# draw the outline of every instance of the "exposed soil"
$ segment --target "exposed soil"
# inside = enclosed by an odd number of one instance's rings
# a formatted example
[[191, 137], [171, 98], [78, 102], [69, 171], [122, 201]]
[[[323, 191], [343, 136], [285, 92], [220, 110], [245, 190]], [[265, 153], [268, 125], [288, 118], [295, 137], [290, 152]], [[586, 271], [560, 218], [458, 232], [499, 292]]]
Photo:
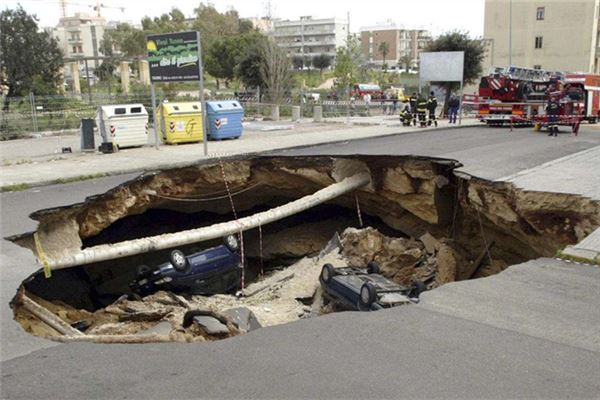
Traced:
[[[89, 247], [108, 246], [112, 243], [197, 228], [235, 219], [224, 180], [228, 182], [237, 217], [242, 217], [273, 208], [312, 193], [360, 170], [369, 172], [372, 182], [363, 188], [307, 211], [266, 226], [243, 233], [248, 282], [246, 293], [263, 288], [252, 296], [238, 298], [232, 295], [186, 297], [191, 306], [220, 312], [232, 307], [248, 307], [264, 327], [332, 311], [322, 300], [318, 290], [318, 276], [325, 259], [337, 266], [365, 266], [370, 260], [380, 263], [383, 275], [403, 285], [415, 280], [425, 281], [429, 289], [457, 280], [478, 278], [496, 274], [510, 265], [541, 256], [552, 256], [567, 245], [576, 243], [600, 225], [600, 203], [573, 195], [521, 191], [508, 184], [455, 175], [456, 161], [415, 157], [371, 156], [324, 157], [257, 157], [210, 163], [147, 174], [79, 204], [35, 212], [31, 217], [39, 222], [38, 237], [46, 256], [54, 260]], [[140, 300], [120, 298], [131, 294], [129, 287], [139, 264], [155, 266], [168, 260], [169, 251], [165, 250], [56, 271], [47, 280], [40, 271], [27, 279], [22, 286], [31, 297], [69, 323], [85, 321], [86, 334], [138, 334], [165, 322], [172, 324], [168, 333], [163, 323], [161, 332], [172, 340], [191, 341], [213, 339], [194, 327], [182, 328], [181, 323], [186, 308], [163, 292]], [[53, 336], [58, 334], [16, 304], [15, 317], [27, 331], [40, 336]], [[341, 254], [334, 251], [325, 256], [319, 254], [336, 232], [342, 234]], [[36, 252], [32, 232], [9, 239]], [[122, 314], [144, 310], [146, 321], [122, 321]], [[217, 241], [193, 244], [180, 248], [187, 254], [207, 248]], [[359, 230], [362, 224], [371, 228]]]

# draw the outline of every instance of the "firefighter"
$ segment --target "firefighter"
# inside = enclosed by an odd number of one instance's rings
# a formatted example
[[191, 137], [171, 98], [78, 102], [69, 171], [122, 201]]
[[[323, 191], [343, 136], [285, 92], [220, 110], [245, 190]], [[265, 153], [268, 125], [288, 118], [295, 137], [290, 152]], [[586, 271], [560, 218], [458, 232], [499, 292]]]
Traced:
[[400, 120], [404, 127], [405, 126], [410, 126], [413, 119], [413, 117], [409, 109], [409, 105], [406, 105], [400, 114]]
[[422, 95], [420, 95], [417, 101], [417, 108], [416, 106], [419, 121], [420, 127], [426, 127], [426, 115], [428, 102], [427, 101]]
[[435, 112], [438, 105], [437, 100], [435, 96], [433, 91], [431, 91], [429, 97], [427, 101], [428, 116], [429, 116], [427, 125], [431, 127], [432, 121], [437, 128], [438, 123], [435, 116]]
[[416, 92], [413, 92], [409, 99], [410, 111], [412, 115], [412, 119], [415, 125], [416, 125], [417, 117], [417, 100], [418, 100]]
[[556, 98], [554, 97], [550, 97], [549, 101], [546, 107], [546, 111], [548, 118], [548, 136], [557, 136], [558, 132], [558, 117], [560, 106]]

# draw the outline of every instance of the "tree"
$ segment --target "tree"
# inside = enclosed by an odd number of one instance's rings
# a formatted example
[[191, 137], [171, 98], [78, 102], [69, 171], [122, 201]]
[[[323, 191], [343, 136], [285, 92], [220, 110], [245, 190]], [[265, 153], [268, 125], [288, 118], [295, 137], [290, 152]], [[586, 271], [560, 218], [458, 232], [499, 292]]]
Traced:
[[[485, 56], [485, 46], [483, 41], [479, 39], [471, 39], [466, 32], [453, 31], [442, 35], [428, 45], [426, 51], [432, 52], [441, 51], [464, 51], [464, 63], [463, 80], [464, 84], [469, 84], [473, 83], [478, 79], [482, 72], [482, 63]], [[458, 89], [460, 84], [456, 82], [433, 82], [431, 83], [443, 85], [446, 90], [446, 95], [444, 105], [444, 111], [447, 111], [447, 106], [452, 90]]]
[[[206, 52], [216, 41], [225, 37], [231, 37], [252, 32], [254, 30], [251, 22], [240, 18], [238, 12], [234, 10], [230, 10], [222, 14], [211, 5], [200, 4], [194, 11], [195, 15], [195, 19], [192, 25], [192, 30], [196, 30], [200, 32], [202, 48], [204, 57]], [[185, 30], [190, 30], [188, 25]]]
[[293, 56], [292, 58], [292, 62], [293, 68], [299, 70], [303, 69], [304, 65], [304, 61], [303, 57], [299, 56]]
[[327, 55], [325, 54], [321, 54], [313, 57], [312, 61], [312, 65], [316, 68], [319, 69], [321, 78], [322, 80], [323, 74], [323, 70], [331, 66], [332, 59]]
[[170, 12], [154, 18], [146, 17], [142, 18], [142, 28], [144, 32], [157, 34], [162, 33], [169, 33], [189, 30], [189, 27], [186, 21], [185, 15], [177, 8], [172, 8]]
[[386, 58], [389, 53], [390, 48], [388, 43], [386, 42], [383, 42], [378, 45], [378, 50], [382, 55], [383, 60], [382, 64], [386, 65]]
[[251, 50], [247, 50], [237, 66], [236, 71], [236, 75], [247, 88], [264, 88], [265, 84], [262, 78], [261, 72], [261, 66], [263, 61], [262, 57], [257, 48]]
[[262, 61], [260, 69], [260, 73], [267, 93], [268, 99], [275, 104], [281, 104], [291, 88], [292, 79], [291, 72], [291, 64], [286, 52], [282, 49], [272, 40], [266, 40], [261, 47], [261, 51]]
[[398, 66], [402, 66], [404, 67], [406, 72], [408, 73], [410, 69], [412, 62], [412, 57], [411, 55], [407, 53], [400, 57], [399, 61], [398, 62]]
[[219, 79], [224, 79], [227, 87], [230, 81], [234, 79], [235, 75], [235, 67], [241, 55], [241, 49], [238, 45], [239, 41], [232, 38], [224, 38], [215, 42], [208, 50], [205, 65], [206, 72], [207, 72], [216, 79], [217, 89], [220, 89], [220, 84]]
[[265, 87], [265, 83], [262, 78], [261, 72], [261, 66], [263, 62], [262, 48], [267, 40], [267, 37], [257, 32], [250, 32], [250, 33], [243, 35], [240, 40], [240, 57], [236, 63], [235, 76], [248, 88], [254, 88], [259, 87], [263, 90]]
[[[0, 14], [0, 26], [2, 30], [0, 37], [0, 64], [6, 72], [6, 83], [9, 87], [7, 96], [24, 96], [31, 92], [38, 94], [52, 94], [57, 92], [62, 82], [61, 71], [63, 64], [63, 55], [56, 40], [44, 31], [38, 31], [38, 27], [36, 17], [25, 12], [19, 5], [16, 9], [5, 9]], [[5, 100], [5, 108], [9, 106]]]
[[110, 85], [110, 80], [113, 75], [115, 70], [117, 66], [117, 62], [114, 58], [114, 49], [115, 45], [110, 31], [105, 31], [99, 47], [100, 52], [106, 57], [111, 57], [102, 61], [102, 64], [95, 69], [94, 74], [102, 81], [106, 81]]
[[127, 23], [121, 23], [116, 26], [116, 29], [106, 30], [103, 37], [103, 41], [106, 41], [108, 45], [115, 49], [126, 57], [131, 58], [145, 56], [146, 52], [146, 44], [144, 31], [136, 28]]
[[360, 80], [365, 80], [369, 79], [365, 60], [361, 50], [358, 40], [354, 38], [348, 38], [345, 47], [338, 48], [336, 55], [336, 59], [334, 71], [334, 75], [336, 79], [336, 87], [345, 89], [350, 87], [357, 83]]

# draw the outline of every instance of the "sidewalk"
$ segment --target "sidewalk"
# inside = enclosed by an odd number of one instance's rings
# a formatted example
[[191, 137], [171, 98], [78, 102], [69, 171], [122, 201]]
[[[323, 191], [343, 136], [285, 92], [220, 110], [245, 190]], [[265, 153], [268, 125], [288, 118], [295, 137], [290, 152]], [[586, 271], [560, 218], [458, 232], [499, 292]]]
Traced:
[[[450, 125], [446, 121], [440, 122], [438, 128], [425, 128], [403, 127], [390, 120], [385, 120], [385, 125], [363, 126], [336, 124], [311, 124], [309, 129], [301, 123], [294, 125], [294, 129], [269, 131], [253, 131], [245, 132], [240, 139], [208, 143], [208, 157], [203, 156], [203, 143], [172, 146], [161, 145], [158, 150], [153, 147], [126, 149], [113, 154], [90, 153], [59, 154], [49, 159], [25, 161], [3, 166], [0, 181], [0, 187], [2, 191], [42, 185], [87, 179], [104, 176], [184, 166], [209, 158], [214, 158], [245, 154], [252, 154], [266, 151], [376, 137], [407, 133], [421, 132], [429, 130], [473, 126], [480, 126], [476, 120], [464, 121], [462, 125]], [[2, 142], [0, 146], [0, 152], [4, 153], [11, 142]], [[291, 123], [281, 122], [277, 125], [290, 125]], [[76, 136], [70, 139], [78, 141], [80, 137]], [[25, 142], [21, 146], [25, 148], [29, 145]], [[41, 139], [29, 139], [26, 141], [33, 141]]]
[[521, 171], [516, 174], [498, 179], [496, 181], [504, 181], [513, 183], [516, 187], [525, 188], [530, 191], [553, 192], [558, 193], [577, 194], [595, 200], [600, 200], [600, 145], [592, 148], [551, 161], [526, 170]]

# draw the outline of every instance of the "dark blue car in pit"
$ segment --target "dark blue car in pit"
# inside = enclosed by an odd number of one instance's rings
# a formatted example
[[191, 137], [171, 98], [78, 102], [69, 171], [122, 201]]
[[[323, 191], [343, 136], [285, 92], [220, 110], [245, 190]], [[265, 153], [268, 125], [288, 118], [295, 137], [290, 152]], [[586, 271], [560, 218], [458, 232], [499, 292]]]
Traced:
[[337, 305], [345, 309], [360, 311], [373, 311], [408, 303], [418, 302], [418, 297], [425, 289], [425, 285], [421, 282], [415, 282], [409, 289], [386, 278], [379, 274], [379, 266], [371, 261], [366, 268], [355, 268], [351, 267], [341, 268], [335, 268], [330, 264], [325, 264], [322, 269], [319, 280], [322, 288], [327, 297]]
[[224, 244], [199, 252], [188, 255], [179, 250], [173, 250], [170, 255], [170, 261], [160, 265], [154, 269], [144, 266], [138, 267], [137, 278], [129, 285], [132, 291], [141, 296], [146, 296], [161, 290], [171, 291], [175, 293], [184, 293], [192, 295], [211, 295], [219, 293], [230, 293], [239, 288], [242, 268], [241, 258], [238, 253], [239, 247], [238, 240], [233, 234], [224, 238]]

